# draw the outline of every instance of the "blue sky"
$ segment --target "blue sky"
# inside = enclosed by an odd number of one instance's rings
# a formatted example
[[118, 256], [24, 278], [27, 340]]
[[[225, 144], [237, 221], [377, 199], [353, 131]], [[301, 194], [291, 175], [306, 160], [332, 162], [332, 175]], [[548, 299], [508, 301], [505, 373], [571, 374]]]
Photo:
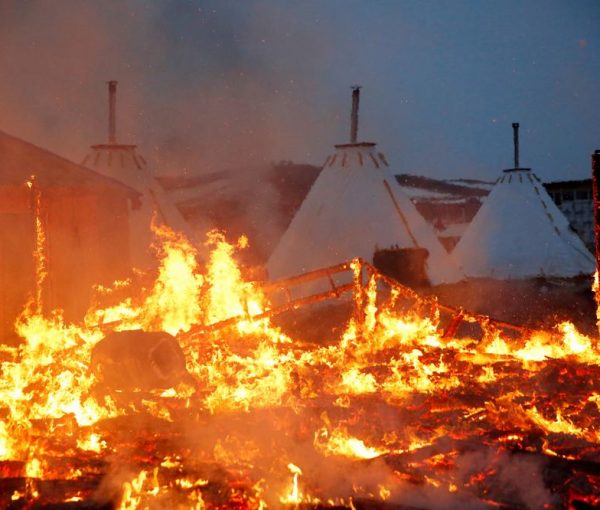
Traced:
[[282, 159], [321, 164], [335, 143], [347, 141], [351, 84], [363, 85], [359, 138], [377, 142], [398, 173], [415, 173], [437, 177], [472, 177], [493, 180], [500, 170], [512, 164], [512, 121], [521, 122], [521, 164], [532, 167], [543, 180], [586, 178], [589, 174], [589, 154], [600, 145], [600, 0], [535, 0], [359, 1], [355, 0], [287, 1], [155, 1], [127, 0], [120, 2], [60, 0], [56, 2], [5, 0], [0, 5], [0, 70], [0, 128], [80, 161], [88, 145], [105, 139], [106, 80], [119, 79], [119, 139], [124, 142], [135, 142], [160, 171], [172, 173], [199, 173], [227, 167], [249, 168], [255, 163]]

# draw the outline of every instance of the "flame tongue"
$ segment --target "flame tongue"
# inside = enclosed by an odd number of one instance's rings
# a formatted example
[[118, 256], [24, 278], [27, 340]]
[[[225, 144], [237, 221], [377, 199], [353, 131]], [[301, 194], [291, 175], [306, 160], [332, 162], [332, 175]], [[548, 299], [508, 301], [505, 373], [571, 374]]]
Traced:
[[[600, 486], [595, 474], [583, 471], [584, 463], [600, 459], [600, 353], [597, 339], [580, 334], [571, 323], [560, 323], [553, 332], [506, 332], [489, 320], [459, 312], [449, 322], [470, 321], [483, 331], [477, 338], [456, 338], [457, 327], [441, 328], [443, 308], [388, 280], [372, 269], [365, 286], [358, 285], [364, 268], [358, 260], [349, 265], [355, 284], [354, 303], [340, 301], [338, 310], [320, 309], [313, 316], [314, 329], [323, 331], [322, 341], [311, 344], [294, 340], [296, 325], [286, 326], [286, 334], [269, 319], [271, 306], [264, 290], [245, 279], [233, 257], [248, 241], [229, 244], [222, 233], [211, 232], [208, 242], [213, 250], [205, 268], [198, 262], [196, 250], [185, 238], [163, 227], [155, 227], [160, 265], [152, 284], [117, 282], [111, 289], [97, 289], [106, 305], [90, 310], [83, 325], [67, 324], [58, 312], [44, 316], [36, 305], [25, 310], [15, 326], [24, 343], [1, 351], [0, 400], [5, 403], [0, 424], [0, 471], [6, 476], [24, 479], [23, 486], [7, 495], [10, 501], [50, 499], [42, 482], [68, 480], [72, 488], [54, 501], [77, 501], [89, 497], [95, 488], [83, 485], [93, 478], [97, 486], [110, 461], [130, 468], [120, 479], [120, 508], [275, 508], [279, 505], [338, 505], [354, 509], [356, 499], [409, 502], [420, 489], [445, 498], [449, 505], [552, 505], [558, 501], [588, 501]], [[160, 388], [107, 388], [89, 369], [91, 352], [109, 329], [177, 334], [191, 379]], [[539, 464], [516, 453], [561, 460], [564, 477], [551, 491], [545, 487]], [[323, 313], [351, 313], [346, 329], [333, 337], [320, 321]], [[532, 502], [517, 473], [534, 472], [538, 501]], [[169, 373], [168, 359], [156, 349], [147, 355], [160, 372]], [[575, 493], [574, 482], [589, 489]], [[494, 487], [509, 487], [506, 497]], [[123, 359], [111, 359], [118, 371]]]

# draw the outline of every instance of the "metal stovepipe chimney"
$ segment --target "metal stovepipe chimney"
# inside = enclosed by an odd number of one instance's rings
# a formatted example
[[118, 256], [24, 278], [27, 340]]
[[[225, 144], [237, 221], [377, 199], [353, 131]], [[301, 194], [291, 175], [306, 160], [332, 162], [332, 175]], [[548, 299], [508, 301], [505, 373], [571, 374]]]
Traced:
[[360, 86], [352, 86], [352, 100], [351, 123], [351, 127], [350, 140], [352, 144], [357, 143], [358, 123], [358, 118], [360, 95]]
[[519, 123], [514, 123], [512, 124], [513, 130], [514, 155], [514, 168], [519, 168]]
[[116, 95], [117, 81], [108, 81], [109, 99], [109, 127], [108, 138], [109, 144], [116, 144]]

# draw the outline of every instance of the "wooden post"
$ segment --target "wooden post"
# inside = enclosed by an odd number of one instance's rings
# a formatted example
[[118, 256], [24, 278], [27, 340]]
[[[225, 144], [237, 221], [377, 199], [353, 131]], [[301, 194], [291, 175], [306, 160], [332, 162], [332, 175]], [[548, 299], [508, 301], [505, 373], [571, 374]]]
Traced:
[[593, 285], [593, 289], [595, 297], [596, 305], [597, 328], [600, 334], [600, 200], [599, 191], [600, 169], [600, 150], [596, 150], [592, 155], [592, 187], [593, 203], [594, 225], [595, 254], [596, 268]]
[[599, 191], [600, 169], [600, 150], [596, 150], [592, 155], [592, 186], [593, 200], [594, 222], [595, 246], [596, 270], [598, 270], [600, 266], [600, 200]]
[[354, 314], [357, 325], [361, 328], [364, 321], [364, 312], [365, 300], [363, 280], [363, 265], [361, 259], [356, 259], [352, 261], [351, 265], [353, 272], [353, 290], [354, 310]]

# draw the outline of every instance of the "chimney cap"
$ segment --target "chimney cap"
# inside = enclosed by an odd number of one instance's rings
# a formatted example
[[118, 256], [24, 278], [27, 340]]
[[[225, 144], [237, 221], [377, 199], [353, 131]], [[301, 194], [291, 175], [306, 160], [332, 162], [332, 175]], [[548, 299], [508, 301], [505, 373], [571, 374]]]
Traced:
[[361, 147], [372, 147], [376, 146], [376, 142], [357, 142], [355, 143], [350, 143], [338, 144], [334, 145], [334, 147], [339, 149], [340, 148]]
[[519, 172], [530, 172], [531, 170], [531, 168], [523, 167], [517, 167], [519, 168], [514, 168], [504, 169], [503, 171], [504, 173]]

